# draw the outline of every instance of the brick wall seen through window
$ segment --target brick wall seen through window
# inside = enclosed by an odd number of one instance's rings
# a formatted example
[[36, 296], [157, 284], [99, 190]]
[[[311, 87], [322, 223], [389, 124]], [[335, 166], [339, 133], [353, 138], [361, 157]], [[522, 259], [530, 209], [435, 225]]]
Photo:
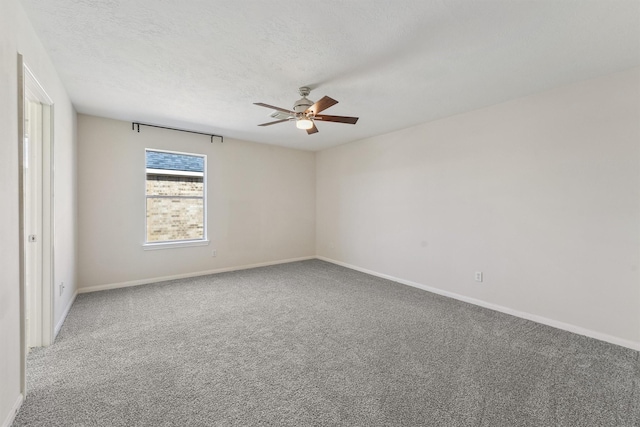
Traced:
[[202, 240], [206, 240], [205, 219], [205, 155], [146, 150], [146, 242], [151, 243]]

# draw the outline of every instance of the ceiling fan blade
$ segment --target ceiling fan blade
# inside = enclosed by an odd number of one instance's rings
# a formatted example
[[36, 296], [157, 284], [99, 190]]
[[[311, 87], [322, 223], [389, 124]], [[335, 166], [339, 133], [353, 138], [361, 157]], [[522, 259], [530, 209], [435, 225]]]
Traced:
[[306, 110], [307, 111], [311, 111], [315, 114], [317, 114], [326, 109], [338, 103], [339, 102], [327, 96], [324, 96], [323, 98], [318, 101]]
[[312, 127], [313, 128], [307, 129], [307, 133], [310, 135], [318, 132], [318, 130], [314, 123]]
[[279, 111], [292, 114], [296, 114], [293, 111], [278, 107], [267, 104], [261, 103], [254, 103], [254, 105], [256, 105], [268, 108]]
[[289, 119], [283, 119], [281, 120], [260, 124], [257, 126], [267, 126], [275, 124], [289, 121]]
[[330, 122], [334, 122], [352, 124], [356, 124], [359, 118], [357, 117], [336, 116], [326, 115], [317, 115], [313, 118], [318, 119], [324, 121]]

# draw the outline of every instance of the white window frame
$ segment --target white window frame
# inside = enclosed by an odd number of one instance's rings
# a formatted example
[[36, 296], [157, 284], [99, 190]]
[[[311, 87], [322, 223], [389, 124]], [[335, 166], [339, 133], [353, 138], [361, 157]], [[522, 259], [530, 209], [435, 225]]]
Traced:
[[[145, 148], [144, 161], [144, 199], [145, 203], [144, 214], [144, 228], [143, 249], [148, 250], [167, 249], [174, 248], [200, 246], [205, 246], [209, 244], [208, 235], [207, 216], [207, 155], [199, 153], [192, 153], [149, 148]], [[147, 228], [147, 191], [146, 187], [147, 175], [156, 171], [166, 175], [193, 176], [199, 176], [199, 173], [195, 173], [187, 171], [172, 171], [153, 169], [147, 169], [146, 159], [148, 151], [199, 157], [203, 157], [203, 171], [202, 175], [203, 179], [203, 239], [178, 240], [155, 242], [148, 242], [147, 237], [148, 233]]]

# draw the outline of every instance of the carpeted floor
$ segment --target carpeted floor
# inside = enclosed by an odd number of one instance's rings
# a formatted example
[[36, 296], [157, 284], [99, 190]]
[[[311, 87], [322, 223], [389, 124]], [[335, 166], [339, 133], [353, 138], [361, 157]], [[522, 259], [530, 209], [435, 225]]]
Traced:
[[28, 359], [28, 396], [13, 426], [422, 426], [640, 426], [640, 353], [429, 293], [316, 260], [301, 262], [81, 295], [77, 299], [53, 347], [34, 349]]

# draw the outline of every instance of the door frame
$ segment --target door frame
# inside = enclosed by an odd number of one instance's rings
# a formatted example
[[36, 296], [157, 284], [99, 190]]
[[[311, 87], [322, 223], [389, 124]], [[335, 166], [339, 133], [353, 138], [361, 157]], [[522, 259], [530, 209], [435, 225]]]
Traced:
[[40, 295], [42, 299], [40, 305], [42, 312], [40, 313], [41, 339], [40, 346], [47, 346], [53, 343], [54, 333], [53, 309], [54, 297], [53, 287], [54, 281], [54, 156], [53, 144], [54, 103], [38, 80], [25, 62], [23, 55], [18, 54], [18, 156], [19, 202], [19, 270], [20, 294], [20, 336], [21, 358], [21, 393], [26, 397], [26, 359], [27, 355], [26, 328], [26, 305], [31, 302], [26, 301], [25, 260], [25, 246], [27, 242], [29, 231], [25, 229], [24, 173], [25, 107], [27, 103], [27, 97], [35, 98], [42, 106], [42, 168], [41, 172], [42, 182], [42, 236], [37, 237], [41, 239], [42, 251], [41, 265], [42, 277]]

